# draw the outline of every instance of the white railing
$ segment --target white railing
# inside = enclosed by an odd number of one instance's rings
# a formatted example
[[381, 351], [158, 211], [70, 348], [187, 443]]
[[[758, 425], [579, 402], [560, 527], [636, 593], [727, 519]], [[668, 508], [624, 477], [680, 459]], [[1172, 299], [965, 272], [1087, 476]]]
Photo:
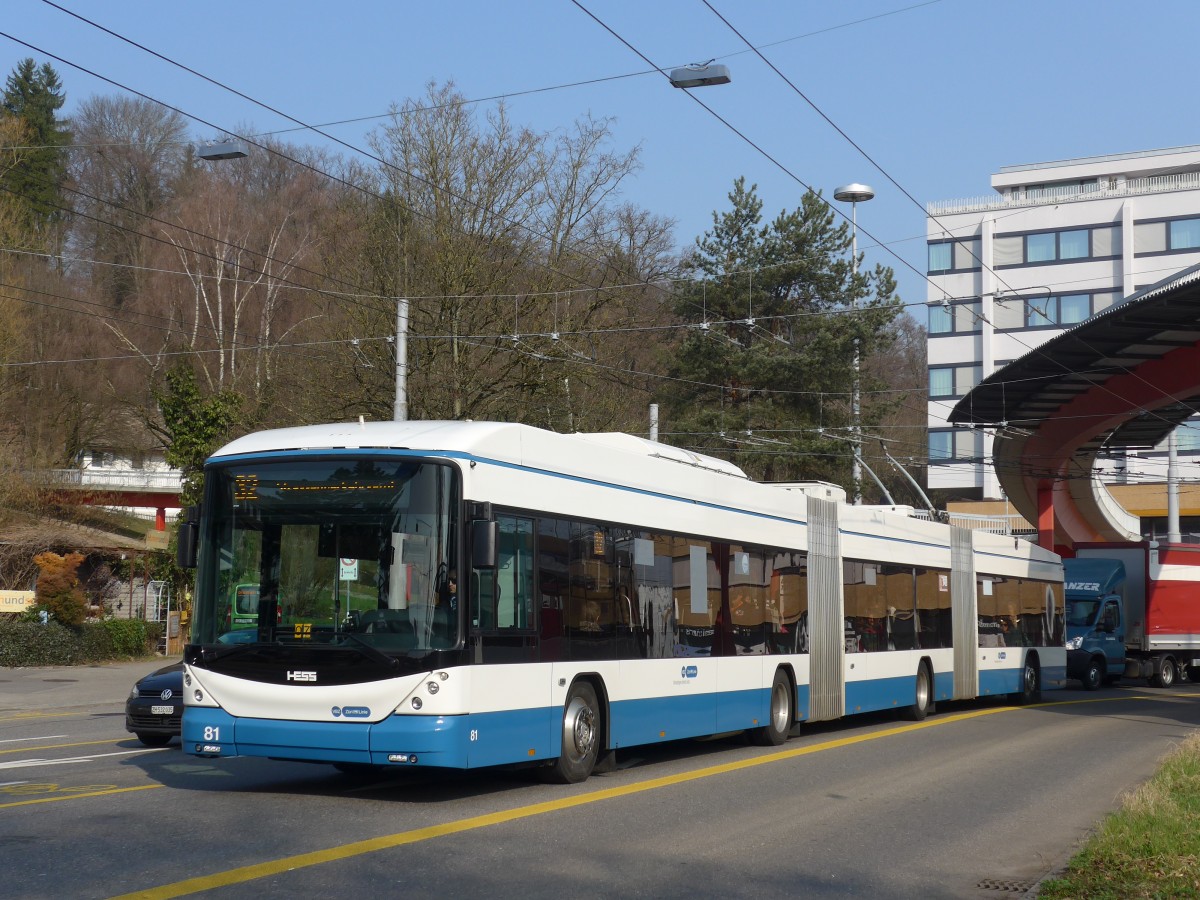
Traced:
[[104, 468], [89, 468], [85, 469], [64, 469], [48, 470], [38, 473], [39, 478], [54, 484], [116, 490], [138, 490], [163, 493], [179, 492], [182, 485], [182, 475], [178, 472], [150, 472], [134, 469]]
[[[980, 530], [998, 534], [1022, 537], [1036, 536], [1037, 532], [1020, 514], [997, 515], [993, 516], [951, 512], [945, 520], [956, 526], [973, 530]], [[913, 514], [915, 518], [929, 520], [933, 517], [925, 510], [914, 510]]]
[[1188, 172], [1179, 174], [1130, 179], [1110, 186], [1103, 176], [1097, 185], [1062, 188], [1041, 188], [1027, 193], [1015, 190], [1008, 194], [944, 201], [933, 201], [927, 204], [927, 215], [935, 216], [988, 211], [1024, 206], [1048, 205], [1171, 191], [1200, 189], [1200, 172]]

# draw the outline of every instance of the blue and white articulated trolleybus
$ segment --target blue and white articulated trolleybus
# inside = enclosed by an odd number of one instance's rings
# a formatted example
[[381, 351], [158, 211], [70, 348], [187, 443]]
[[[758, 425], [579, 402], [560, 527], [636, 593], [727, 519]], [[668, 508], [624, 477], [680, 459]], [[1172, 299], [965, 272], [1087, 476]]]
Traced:
[[[197, 566], [191, 640], [185, 652], [184, 748], [202, 757], [251, 756], [361, 766], [472, 768], [526, 763], [541, 766], [550, 780], [581, 782], [625, 747], [740, 730], [762, 745], [781, 744], [795, 724], [884, 709], [923, 719], [940, 701], [1001, 694], [1026, 703], [1065, 683], [1062, 570], [1059, 558], [1029, 543], [828, 499], [830, 485], [760, 485], [729, 463], [623, 434], [557, 434], [522, 425], [478, 422], [380, 422], [294, 428], [255, 434], [231, 442], [207, 462], [204, 504], [180, 530], [180, 562]], [[250, 622], [239, 614], [250, 596], [258, 606]]]

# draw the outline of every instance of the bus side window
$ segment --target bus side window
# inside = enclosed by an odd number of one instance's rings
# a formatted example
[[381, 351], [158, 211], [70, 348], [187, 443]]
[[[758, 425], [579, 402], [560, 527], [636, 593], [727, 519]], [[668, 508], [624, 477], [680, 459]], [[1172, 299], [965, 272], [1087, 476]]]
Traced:
[[472, 625], [482, 631], [491, 631], [505, 629], [528, 629], [534, 627], [533, 607], [533, 520], [509, 516], [496, 516], [499, 532], [496, 569], [474, 570], [471, 600]]

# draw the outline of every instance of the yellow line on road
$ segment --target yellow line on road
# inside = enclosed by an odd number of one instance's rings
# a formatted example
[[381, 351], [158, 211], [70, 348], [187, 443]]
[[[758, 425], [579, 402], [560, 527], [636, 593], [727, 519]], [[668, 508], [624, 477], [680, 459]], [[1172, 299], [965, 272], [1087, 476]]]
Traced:
[[0, 803], [0, 809], [37, 804], [59, 802], [87, 797], [95, 797], [165, 787], [159, 783], [132, 787], [107, 789], [93, 792], [81, 793], [72, 793], [61, 796], [48, 797], [5, 803]]
[[165, 900], [241, 883], [298, 869], [337, 861], [442, 837], [663, 788], [732, 772], [919, 730], [1016, 710], [1022, 707], [995, 707], [940, 717], [935, 719], [846, 737], [793, 749], [778, 751], [747, 759], [531, 805], [351, 843], [189, 879], [116, 897], [111, 900]]
[[26, 753], [31, 751], [57, 749], [73, 747], [96, 745], [101, 744], [113, 744], [120, 740], [133, 737], [127, 734], [125, 737], [113, 738], [102, 740], [58, 744], [37, 746], [26, 746], [24, 747], [0, 750], [0, 754], [5, 754]]
[[12, 715], [0, 716], [0, 722], [18, 721], [32, 719], [41, 719], [73, 717], [90, 716], [96, 714], [90, 710], [86, 712], [72, 713], [48, 713], [33, 711], [16, 713]]

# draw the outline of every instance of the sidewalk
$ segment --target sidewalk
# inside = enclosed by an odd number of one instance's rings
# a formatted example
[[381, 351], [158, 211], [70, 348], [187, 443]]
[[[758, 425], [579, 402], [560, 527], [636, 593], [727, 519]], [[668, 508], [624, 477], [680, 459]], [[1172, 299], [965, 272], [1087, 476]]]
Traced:
[[111, 705], [123, 706], [133, 684], [142, 676], [178, 661], [178, 656], [129, 662], [45, 667], [0, 667], [0, 711], [40, 710]]

